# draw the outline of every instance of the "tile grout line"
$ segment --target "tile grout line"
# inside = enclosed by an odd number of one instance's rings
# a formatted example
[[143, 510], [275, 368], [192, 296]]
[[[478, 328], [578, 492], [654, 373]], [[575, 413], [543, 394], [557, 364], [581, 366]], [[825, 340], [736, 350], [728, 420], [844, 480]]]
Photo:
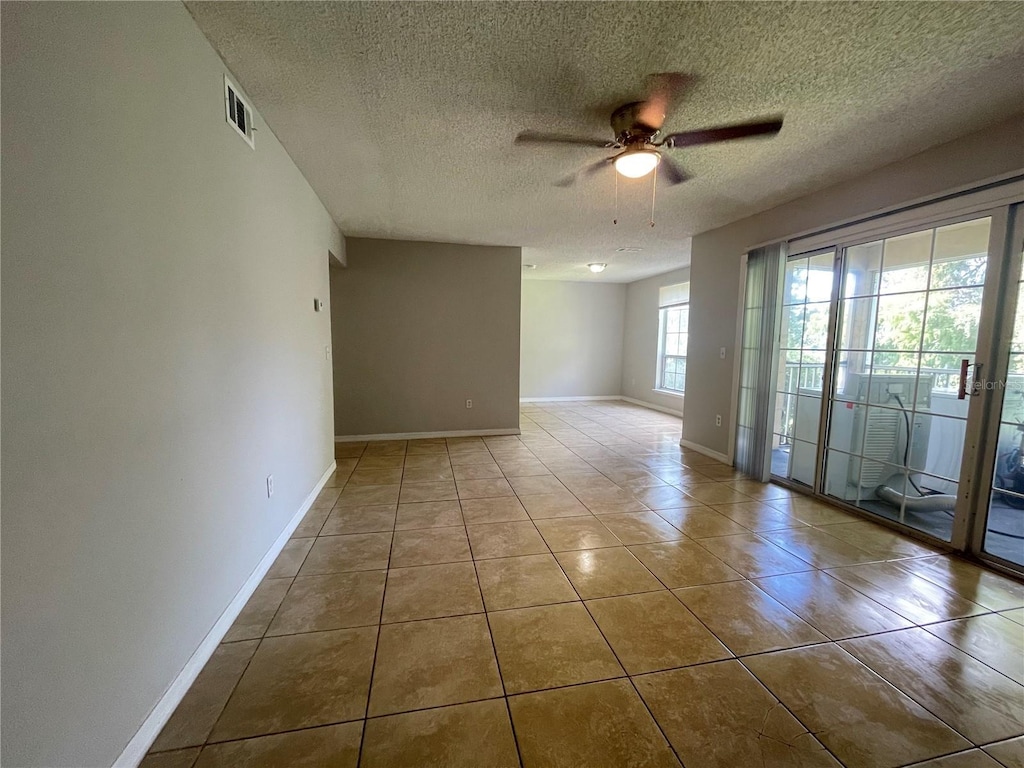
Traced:
[[[775, 693], [763, 680], [757, 676], [754, 672], [744, 661], [745, 657], [737, 657], [736, 660], [741, 666], [775, 701], [777, 706], [781, 706], [791, 717], [805, 729], [805, 732], [812, 736], [816, 743], [820, 744], [823, 750], [842, 766], [846, 767], [846, 763], [819, 739], [815, 731], [792, 711]], [[793, 648], [787, 649], [779, 649], [765, 653], [775, 653], [781, 650], [797, 650]], [[819, 643], [818, 645], [824, 645], [824, 643]], [[757, 655], [766, 655], [764, 654], [754, 654]]]
[[[643, 705], [649, 716], [661, 734], [666, 744], [681, 765], [683, 761], [665, 732], [661, 724], [654, 715], [647, 702], [640, 693], [633, 679], [619, 655], [594, 616], [586, 600], [581, 600], [583, 606], [595, 627], [622, 670], [634, 693]], [[728, 646], [723, 645], [728, 651]]]
[[[304, 555], [302, 559], [298, 564], [293, 575], [289, 579], [288, 588], [260, 636], [256, 647], [246, 663], [245, 667], [232, 688], [231, 694], [206, 737], [203, 747], [204, 750], [207, 744], [212, 743], [208, 740], [216, 728], [216, 726], [231, 700], [234, 696], [241, 681], [263, 643], [267, 638], [267, 634], [273, 624], [292, 589], [301, 569], [312, 550], [312, 544]], [[313, 536], [313, 543], [315, 543], [317, 536]]]
[[[302, 560], [297, 567], [294, 575], [289, 578], [288, 588], [270, 620], [262, 632], [259, 638], [249, 638], [257, 640], [256, 646], [246, 662], [241, 672], [235, 681], [226, 700], [200, 746], [200, 751], [196, 756], [196, 761], [211, 742], [210, 739], [220, 721], [235, 695], [242, 680], [250, 665], [266, 639], [266, 634], [271, 626], [293, 585], [299, 571], [309, 553], [308, 549]], [[217, 647], [224, 645], [223, 640]], [[245, 640], [233, 641], [236, 642], [245, 642]]]
[[[502, 697], [507, 715], [520, 768], [523, 768], [523, 758], [518, 736], [512, 715], [506, 686], [501, 668], [501, 663], [499, 658], [487, 608], [480, 581], [476, 557], [472, 561], [477, 588], [484, 613], [485, 621], [499, 679], [502, 689]], [[472, 544], [468, 535], [468, 526], [466, 526], [466, 533], [472, 556]]]
[[[646, 702], [640, 694], [636, 686], [619, 656], [591, 612], [589, 607], [566, 572], [562, 564], [552, 550], [551, 555], [555, 561], [562, 573], [579, 598], [582, 605], [588, 616], [604, 642], [606, 646], [613, 656], [629, 683], [630, 686], [647, 711], [650, 718], [655, 724], [672, 753], [682, 766], [682, 761], [671, 742], [667, 737], [661, 725], [654, 716]], [[658, 582], [662, 583], [652, 572], [651, 574]], [[647, 568], [641, 562], [642, 567]], [[548, 543], [549, 551], [551, 549]], [[601, 682], [599, 681], [590, 681], [593, 682]], [[626, 549], [627, 553], [630, 550]]]
[[[863, 666], [886, 683], [894, 690], [912, 701], [937, 720], [976, 748], [979, 747], [978, 743], [934, 711], [925, 703], [921, 701], [915, 696], [899, 687], [895, 682], [841, 645], [836, 641], [834, 643], [838, 649]], [[1024, 690], [1019, 693], [1024, 694]]]
[[[381, 603], [374, 648], [366, 694], [366, 702], [364, 706], [364, 712], [360, 728], [360, 736], [356, 763], [357, 767], [362, 761], [367, 729], [366, 723], [369, 713], [369, 706], [373, 689], [376, 662], [378, 654], [383, 624], [383, 613], [386, 599], [387, 585], [390, 573], [390, 567], [396, 531], [392, 529], [391, 533], [387, 566], [385, 571], [384, 584], [381, 595]], [[403, 474], [404, 472], [405, 457], [403, 453]], [[395, 524], [397, 526], [397, 505]]]
[[[188, 745], [184, 747], [177, 747], [166, 750], [153, 751], [151, 746], [147, 753], [158, 754], [164, 753], [180, 749], [185, 749], [198, 747], [199, 749], [192, 762], [194, 764], [210, 742], [210, 738], [220, 720], [234, 696], [241, 681], [263, 643], [266, 638], [266, 634], [272, 624], [292, 587], [300, 569], [309, 553], [308, 549], [302, 560], [297, 567], [294, 575], [290, 577], [282, 577], [289, 580], [288, 588], [270, 620], [265, 627], [258, 638], [244, 638], [226, 643], [222, 640], [218, 645], [218, 648], [226, 644], [230, 644], [243, 642], [256, 641], [256, 646], [246, 662], [240, 674], [232, 686], [224, 705], [220, 709], [216, 718], [210, 728], [208, 733], [204, 736], [203, 743], [199, 745]], [[264, 581], [268, 578], [264, 575]]]

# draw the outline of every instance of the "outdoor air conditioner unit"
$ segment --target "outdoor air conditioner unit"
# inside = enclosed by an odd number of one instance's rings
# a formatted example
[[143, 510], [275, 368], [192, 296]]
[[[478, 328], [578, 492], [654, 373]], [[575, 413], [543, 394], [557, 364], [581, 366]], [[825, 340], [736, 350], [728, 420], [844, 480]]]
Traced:
[[[842, 391], [833, 405], [830, 428], [829, 450], [826, 471], [826, 492], [834, 497], [851, 500], [873, 498], [875, 489], [904, 468], [922, 470], [926, 467], [931, 421], [929, 413], [911, 413], [911, 408], [930, 409], [934, 377], [926, 374], [919, 377], [912, 374], [886, 375], [848, 374]], [[906, 444], [908, 419], [911, 433], [909, 451]]]

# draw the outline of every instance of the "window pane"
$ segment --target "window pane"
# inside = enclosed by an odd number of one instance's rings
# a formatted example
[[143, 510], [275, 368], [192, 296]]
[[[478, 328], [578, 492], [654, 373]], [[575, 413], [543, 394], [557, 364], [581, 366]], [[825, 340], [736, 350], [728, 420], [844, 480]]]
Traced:
[[821, 390], [822, 386], [825, 364], [825, 352], [817, 352], [805, 351], [802, 356], [799, 380], [799, 385], [801, 389]]
[[685, 375], [685, 357], [670, 357], [666, 356], [663, 360], [662, 376], [660, 384], [661, 388], [681, 392], [684, 390]]
[[1019, 296], [1016, 308], [1011, 346], [1011, 350], [1016, 353], [1024, 352], [1024, 303]]
[[914, 350], [919, 348], [924, 317], [926, 293], [916, 293], [892, 296], [882, 296], [879, 301], [875, 343], [875, 349], [904, 350]]
[[858, 349], [865, 350], [871, 348], [875, 324], [875, 305], [878, 300], [874, 297], [846, 299], [840, 303], [840, 333], [838, 341], [839, 349]]
[[[931, 352], [922, 355], [917, 385], [916, 411], [932, 411], [966, 417], [970, 399], [960, 400], [956, 399], [959, 385], [959, 372], [962, 359], [967, 359], [972, 365], [974, 361], [974, 353], [958, 354], [942, 354]], [[932, 398], [935, 393], [942, 395], [942, 398]]]
[[676, 356], [681, 354], [686, 350], [681, 350], [679, 344], [680, 338], [680, 334], [669, 334], [666, 341], [666, 355], [671, 355]]
[[884, 246], [883, 261], [883, 269], [880, 294], [926, 290], [928, 286], [929, 267], [933, 233], [931, 229], [898, 237], [887, 239]]
[[978, 286], [983, 285], [986, 271], [988, 242], [991, 219], [985, 218], [943, 227], [936, 230], [931, 281], [931, 288], [939, 288], [965, 286]]
[[680, 331], [679, 322], [679, 312], [675, 309], [666, 310], [667, 314], [667, 332], [672, 333], [676, 333]]
[[790, 475], [791, 479], [809, 486], [813, 486], [817, 448], [815, 444], [796, 440], [793, 445]]
[[807, 259], [799, 259], [788, 262], [786, 270], [783, 297], [783, 304], [801, 304], [805, 301], [807, 282]]
[[827, 302], [831, 300], [833, 280], [833, 266], [835, 255], [832, 251], [810, 258], [809, 263], [809, 270], [807, 280], [807, 302]]
[[877, 241], [852, 247], [846, 250], [846, 262], [843, 286], [843, 295], [847, 297], [866, 296], [877, 292], [878, 279], [881, 267], [882, 241]]
[[960, 288], [935, 291], [928, 293], [927, 312], [922, 349], [926, 351], [973, 353], [977, 346], [977, 337], [981, 314], [982, 288]]
[[776, 399], [774, 428], [774, 432], [778, 435], [785, 437], [792, 437], [794, 433], [795, 423], [795, 411], [796, 401], [794, 395], [781, 394], [777, 394]]
[[805, 306], [801, 304], [783, 308], [780, 336], [780, 346], [785, 349], [800, 349], [804, 331], [804, 320]]
[[674, 285], [666, 286], [659, 289], [659, 306], [663, 307], [683, 303], [688, 301], [689, 293], [689, 283], [682, 283]]
[[815, 303], [806, 305], [806, 309], [804, 321], [804, 332], [802, 345], [804, 349], [817, 350], [826, 350], [826, 345], [829, 317], [829, 303]]

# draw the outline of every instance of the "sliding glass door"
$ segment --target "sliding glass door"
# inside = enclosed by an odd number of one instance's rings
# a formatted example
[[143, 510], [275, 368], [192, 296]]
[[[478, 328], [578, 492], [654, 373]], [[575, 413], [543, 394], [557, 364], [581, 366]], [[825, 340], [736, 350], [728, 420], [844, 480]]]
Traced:
[[814, 249], [799, 250], [800, 240], [788, 243], [793, 254], [779, 271], [778, 351], [772, 381], [770, 461], [772, 479], [1024, 573], [1024, 204], [1019, 186], [901, 217], [837, 231], [831, 244], [820, 234], [803, 240]]
[[992, 392], [992, 409], [998, 412], [998, 422], [988, 455], [983, 457], [982, 469], [991, 480], [990, 488], [985, 496], [985, 508], [978, 513], [973, 543], [977, 551], [1006, 565], [1024, 570], [1024, 304], [1022, 264], [1024, 257], [1024, 206], [1016, 206], [1008, 216], [1009, 246], [1010, 256], [1002, 312], [1004, 327], [1002, 337], [1008, 347], [1005, 360], [998, 360], [995, 383], [985, 387]]
[[771, 475], [814, 488], [822, 398], [822, 385], [825, 368], [834, 279], [835, 250], [828, 251], [791, 258], [787, 261], [782, 288], [782, 311], [779, 342], [781, 360], [777, 372], [771, 466]]
[[973, 371], [983, 311], [983, 290], [987, 272], [990, 217], [983, 217], [845, 247], [842, 262], [842, 294], [835, 350], [823, 493], [945, 541], [951, 541], [969, 414], [967, 393], [962, 391], [963, 371]]

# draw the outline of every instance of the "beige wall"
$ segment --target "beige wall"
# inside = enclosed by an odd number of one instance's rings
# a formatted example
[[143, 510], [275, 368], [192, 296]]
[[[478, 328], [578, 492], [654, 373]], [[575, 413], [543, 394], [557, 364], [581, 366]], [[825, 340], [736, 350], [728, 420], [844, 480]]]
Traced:
[[[1024, 168], [1024, 118], [1018, 118], [989, 129], [937, 147], [855, 179], [726, 226], [694, 236], [691, 254], [691, 290], [686, 407], [682, 438], [720, 453], [728, 453], [733, 440], [735, 393], [733, 386], [742, 256], [751, 247], [908, 202]], [[715, 427], [715, 414], [723, 414], [723, 427]], [[720, 360], [719, 349], [726, 346], [727, 357]]]
[[522, 283], [522, 297], [520, 394], [522, 398], [613, 396], [621, 394], [622, 350], [626, 286], [619, 284], [526, 280]]
[[[256, 150], [251, 150], [224, 120], [222, 63], [180, 3], [25, 3], [2, 8], [2, 321], [3, 327], [2, 764], [14, 766], [108, 766], [114, 761], [332, 462], [331, 372], [324, 351], [330, 341], [329, 314], [312, 312], [313, 297], [328, 298], [327, 250], [341, 246], [335, 225], [269, 129], [257, 118]], [[267, 499], [265, 478], [275, 477], [275, 496]]]
[[[337, 272], [332, 293], [332, 318], [335, 360], [335, 429], [338, 436], [478, 430], [518, 430], [521, 252], [520, 248], [347, 238], [347, 268]], [[473, 409], [466, 409], [466, 399], [473, 400]]]
[[690, 269], [682, 268], [629, 284], [626, 300], [622, 378], [622, 393], [627, 396], [668, 410], [683, 411], [683, 396], [656, 391], [659, 337], [659, 288], [685, 282], [690, 279]]

